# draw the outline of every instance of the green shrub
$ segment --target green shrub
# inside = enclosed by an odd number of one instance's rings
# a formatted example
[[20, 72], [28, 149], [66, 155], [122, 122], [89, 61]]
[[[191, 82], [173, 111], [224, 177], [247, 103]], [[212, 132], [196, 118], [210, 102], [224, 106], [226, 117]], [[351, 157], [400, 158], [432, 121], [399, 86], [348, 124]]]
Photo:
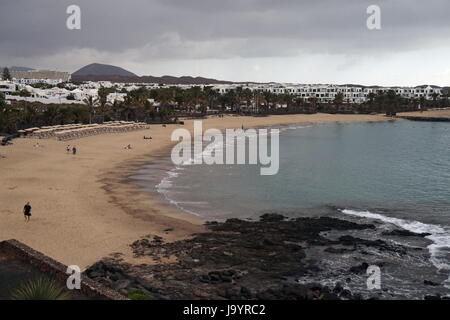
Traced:
[[132, 300], [152, 300], [155, 299], [151, 296], [147, 294], [141, 290], [133, 290], [128, 293], [128, 298]]
[[54, 281], [50, 279], [43, 277], [33, 279], [26, 282], [12, 292], [12, 299], [15, 300], [71, 300], [71, 295], [64, 288], [60, 286]]

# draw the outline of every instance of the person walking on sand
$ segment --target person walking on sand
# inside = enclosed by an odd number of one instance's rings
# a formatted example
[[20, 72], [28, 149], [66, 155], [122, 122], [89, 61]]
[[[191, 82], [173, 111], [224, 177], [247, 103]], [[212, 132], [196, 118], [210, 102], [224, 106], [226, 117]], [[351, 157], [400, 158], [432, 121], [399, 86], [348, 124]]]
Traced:
[[72, 151], [73, 155], [76, 155], [77, 151], [76, 146], [73, 146]]
[[32, 208], [29, 202], [28, 201], [24, 207], [23, 211], [26, 223], [27, 222], [29, 222], [31, 217], [31, 210]]
[[71, 149], [69, 144], [68, 146], [67, 144], [66, 150], [68, 154], [69, 154], [71, 150], [69, 149]]

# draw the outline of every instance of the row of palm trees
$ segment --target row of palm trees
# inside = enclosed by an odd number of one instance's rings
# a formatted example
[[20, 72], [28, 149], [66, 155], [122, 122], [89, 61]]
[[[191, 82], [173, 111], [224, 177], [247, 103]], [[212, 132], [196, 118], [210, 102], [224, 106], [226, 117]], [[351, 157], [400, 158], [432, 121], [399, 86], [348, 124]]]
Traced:
[[157, 110], [151, 106], [149, 102], [145, 103], [145, 107], [142, 108], [134, 104], [122, 103], [114, 103], [112, 106], [105, 104], [102, 108], [96, 99], [89, 98], [86, 104], [76, 104], [46, 105], [35, 102], [13, 101], [12, 104], [7, 104], [1, 96], [0, 98], [0, 135], [16, 133], [19, 130], [24, 128], [75, 123], [90, 123], [114, 120], [137, 120], [151, 122], [168, 122], [173, 121], [175, 115], [166, 109]]
[[126, 93], [123, 101], [116, 100], [112, 105], [107, 102], [108, 94], [115, 92], [116, 88], [101, 88], [98, 92], [98, 98], [89, 97], [84, 100], [84, 104], [54, 105], [45, 105], [37, 103], [23, 102], [14, 102], [9, 106], [0, 95], [0, 133], [10, 133], [26, 127], [72, 123], [89, 123], [116, 120], [155, 122], [171, 122], [182, 116], [205, 116], [207, 112], [222, 113], [234, 113], [256, 115], [295, 113], [314, 113], [318, 112], [339, 113], [392, 113], [403, 111], [423, 110], [430, 107], [449, 107], [449, 93], [445, 92], [441, 99], [436, 93], [431, 100], [426, 100], [423, 96], [419, 99], [406, 99], [392, 91], [374, 94], [370, 93], [366, 102], [361, 104], [352, 104], [347, 101], [342, 93], [337, 93], [334, 99], [328, 103], [320, 103], [316, 97], [303, 98], [298, 96], [286, 93], [279, 94], [263, 91], [253, 91], [239, 87], [221, 94], [211, 87], [194, 87], [187, 89], [183, 89], [176, 87], [152, 89], [143, 87]]

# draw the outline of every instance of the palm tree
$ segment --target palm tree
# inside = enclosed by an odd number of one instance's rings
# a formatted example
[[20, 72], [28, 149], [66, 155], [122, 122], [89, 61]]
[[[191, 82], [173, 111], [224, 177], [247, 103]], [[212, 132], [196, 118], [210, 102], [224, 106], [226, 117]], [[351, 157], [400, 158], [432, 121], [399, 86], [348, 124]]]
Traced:
[[16, 126], [20, 116], [18, 109], [13, 107], [5, 102], [2, 98], [1, 94], [0, 97], [0, 132], [13, 132], [17, 129]]
[[155, 116], [155, 108], [151, 102], [147, 100], [144, 103], [144, 113], [146, 122], [147, 122], [149, 117], [153, 120]]
[[316, 110], [318, 101], [317, 97], [313, 96], [309, 96], [311, 97], [308, 97], [308, 102], [313, 110]]
[[304, 103], [304, 99], [300, 96], [295, 96], [293, 100], [295, 107], [296, 112], [299, 113], [303, 111], [302, 109]]
[[242, 99], [245, 101], [247, 108], [251, 105], [251, 101], [253, 96], [253, 92], [248, 88], [246, 88], [242, 93]]
[[232, 111], [236, 111], [237, 109], [237, 107], [236, 107], [239, 103], [237, 95], [235, 90], [232, 89], [227, 92], [226, 92], [224, 96], [226, 105], [228, 105], [230, 106]]
[[433, 103], [433, 107], [437, 107], [437, 100], [439, 96], [439, 94], [435, 92], [432, 94]]
[[291, 108], [294, 102], [294, 100], [293, 96], [289, 93], [285, 93], [280, 95], [279, 94], [278, 98], [281, 103], [286, 105], [287, 111], [290, 112], [292, 111]]
[[197, 86], [195, 86], [185, 91], [187, 92], [186, 93], [186, 102], [191, 108], [195, 110], [197, 107], [201, 109], [203, 114], [205, 104], [207, 99], [206, 98], [201, 88]]
[[21, 118], [23, 124], [27, 127], [35, 126], [37, 122], [38, 118], [38, 114], [36, 109], [33, 105], [29, 103], [25, 103], [25, 106], [22, 113]]
[[47, 278], [41, 277], [29, 281], [23, 284], [12, 292], [12, 299], [15, 300], [70, 300], [72, 295], [65, 291], [63, 287], [59, 286], [56, 282]]
[[82, 101], [88, 106], [90, 114], [90, 118], [89, 122], [91, 125], [93, 118], [94, 116], [95, 118], [95, 108], [98, 104], [98, 98], [94, 98], [91, 96], [89, 96]]
[[57, 107], [53, 105], [51, 105], [46, 109], [42, 115], [44, 121], [46, 125], [53, 125], [57, 124], [57, 121], [60, 114], [59, 115], [59, 111]]
[[212, 89], [212, 87], [205, 87], [204, 90], [204, 96], [208, 106], [211, 109], [216, 109], [218, 104], [219, 98], [219, 93], [215, 90]]
[[393, 90], [389, 90], [386, 95], [387, 111], [389, 115], [395, 115], [397, 111], [398, 107], [401, 103], [401, 96], [400, 96]]
[[186, 99], [187, 98], [185, 92], [185, 90], [183, 90], [180, 88], [176, 87], [175, 89], [174, 87], [174, 101], [176, 104], [178, 109], [181, 110], [185, 109]]
[[127, 94], [124, 98], [124, 100], [122, 104], [120, 105], [121, 107], [121, 113], [124, 114], [125, 114], [125, 120], [129, 122], [130, 114], [134, 113], [134, 110], [132, 106], [133, 102], [133, 99], [131, 95]]
[[[374, 111], [373, 106], [375, 101], [376, 95], [376, 94], [372, 92], [371, 91], [368, 95], [368, 99], [369, 99], [368, 103], [369, 107], [369, 111], [372, 112]], [[375, 111], [378, 112], [380, 111], [378, 107], [378, 110]]]
[[450, 88], [446, 88], [442, 90], [443, 101], [443, 105], [444, 107], [448, 107], [449, 105], [450, 89]]
[[339, 110], [344, 101], [344, 96], [342, 92], [338, 92], [335, 96], [333, 102], [334, 106], [336, 111], [340, 111]]
[[106, 114], [108, 110], [108, 106], [107, 102], [108, 102], [107, 98], [110, 93], [114, 93], [115, 91], [115, 89], [109, 88], [103, 88], [103, 87], [98, 90], [98, 96], [99, 96], [98, 100], [100, 108], [100, 112], [104, 122], [105, 114]]
[[424, 96], [420, 96], [419, 100], [420, 110], [422, 110], [423, 112], [424, 108], [425, 110], [426, 100]]
[[[261, 112], [267, 114], [269, 111], [269, 102], [272, 96], [271, 93], [267, 94], [267, 92], [262, 93], [261, 91], [257, 90], [256, 90], [252, 93], [254, 94], [253, 98], [254, 102], [254, 110], [252, 110], [256, 113], [260, 113]], [[264, 105], [264, 107], [261, 106]]]
[[[267, 111], [267, 113], [270, 108], [275, 102], [276, 98], [272, 92], [268, 91], [265, 91], [261, 94], [263, 94], [263, 98], [265, 102]], [[258, 105], [257, 107], [259, 107]]]
[[3, 70], [2, 76], [3, 80], [11, 80], [11, 75], [9, 70], [6, 66]]

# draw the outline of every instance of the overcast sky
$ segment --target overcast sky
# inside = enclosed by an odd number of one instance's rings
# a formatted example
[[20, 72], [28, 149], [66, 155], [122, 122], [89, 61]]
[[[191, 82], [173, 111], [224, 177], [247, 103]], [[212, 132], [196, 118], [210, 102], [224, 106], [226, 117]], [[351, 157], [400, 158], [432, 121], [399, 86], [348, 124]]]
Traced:
[[[85, 65], [94, 62], [118, 65], [139, 75], [186, 75], [212, 77], [225, 80], [246, 81], [312, 83], [358, 83], [368, 85], [414, 85], [425, 84], [450, 85], [450, 1], [446, 0], [318, 0], [312, 1], [288, 0], [61, 0], [0, 0], [0, 64], [55, 69], [72, 72]], [[373, 3], [381, 7], [381, 30], [370, 30], [366, 27], [367, 7]], [[77, 4], [81, 9], [81, 30], [66, 29], [67, 6]]]

